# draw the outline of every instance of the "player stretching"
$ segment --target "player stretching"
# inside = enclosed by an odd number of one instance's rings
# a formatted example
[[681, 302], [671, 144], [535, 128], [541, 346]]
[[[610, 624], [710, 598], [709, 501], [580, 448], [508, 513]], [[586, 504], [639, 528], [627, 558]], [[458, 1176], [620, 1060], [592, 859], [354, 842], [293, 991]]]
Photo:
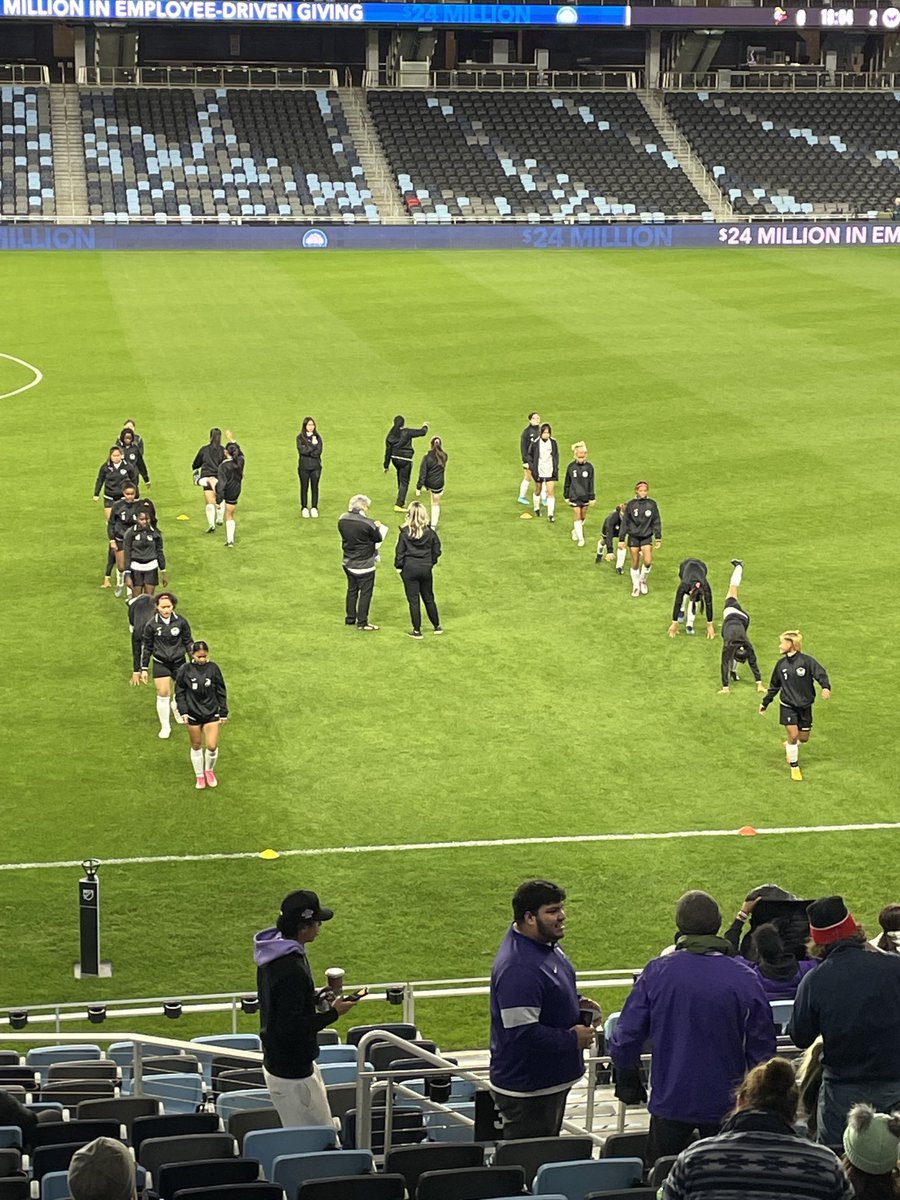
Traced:
[[702, 560], [690, 558], [682, 561], [679, 567], [679, 583], [673, 604], [672, 621], [668, 630], [668, 635], [673, 638], [677, 636], [680, 622], [684, 621], [686, 634], [694, 635], [694, 623], [697, 612], [702, 605], [705, 609], [707, 621], [706, 639], [714, 639], [713, 608], [712, 592], [707, 576], [707, 566]]
[[[616, 561], [615, 569], [617, 574], [622, 574], [626, 553], [626, 547], [620, 541], [619, 536], [625, 508], [625, 504], [619, 504], [604, 520], [601, 531], [601, 537], [598, 542], [595, 562], [599, 564], [603, 561], [605, 552], [606, 561]], [[613, 546], [614, 540], [618, 544], [614, 552]]]
[[572, 538], [580, 547], [584, 546], [584, 523], [590, 506], [595, 505], [594, 467], [587, 459], [587, 446], [582, 440], [572, 445], [571, 449], [575, 457], [566, 469], [564, 485], [564, 498], [573, 510], [573, 523]]
[[792, 780], [803, 780], [799, 765], [799, 744], [808, 742], [812, 726], [812, 707], [815, 701], [815, 681], [822, 688], [822, 698], [826, 700], [831, 696], [830, 682], [824, 667], [815, 659], [802, 653], [802, 634], [796, 630], [788, 630], [781, 635], [779, 649], [783, 656], [775, 665], [768, 689], [758, 711], [763, 714], [780, 691], [780, 722], [786, 729], [785, 749]]
[[646, 481], [638, 481], [635, 486], [635, 497], [626, 504], [619, 535], [621, 545], [628, 544], [631, 561], [632, 597], [648, 593], [647, 577], [652, 566], [652, 549], [659, 549], [661, 545], [661, 520], [656, 502], [648, 496], [649, 486]]
[[747, 635], [750, 618], [738, 600], [738, 589], [742, 581], [742, 560], [732, 559], [733, 569], [722, 615], [722, 633], [723, 643], [721, 663], [721, 694], [730, 692], [730, 680], [738, 681], [736, 666], [737, 662], [747, 662], [755, 680], [758, 692], [764, 692], [765, 688], [761, 681], [761, 677], [754, 648]]
[[518, 503], [527, 506], [528, 502], [527, 494], [529, 487], [533, 480], [530, 464], [530, 456], [531, 446], [540, 437], [540, 414], [532, 411], [529, 415], [529, 423], [525, 428], [520, 437], [520, 453], [523, 469], [523, 477], [519, 488]]

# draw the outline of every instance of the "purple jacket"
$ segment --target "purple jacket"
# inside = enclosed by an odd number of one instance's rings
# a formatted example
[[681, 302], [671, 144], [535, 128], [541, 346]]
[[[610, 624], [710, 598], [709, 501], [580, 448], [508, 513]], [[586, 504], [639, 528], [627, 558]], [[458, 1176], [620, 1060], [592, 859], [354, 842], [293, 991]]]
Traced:
[[775, 1030], [770, 1006], [756, 973], [740, 960], [717, 953], [700, 954], [679, 950], [652, 960], [639, 977], [625, 1003], [608, 1049], [615, 1065], [623, 1069], [637, 1066], [645, 1040], [652, 1040], [651, 1091], [648, 1107], [651, 1114], [675, 1120], [711, 1123], [720, 1121], [732, 1105], [735, 1088], [748, 1069], [776, 1053]]
[[[751, 968], [758, 976], [769, 1001], [793, 1000], [803, 977], [817, 965], [817, 960], [811, 959], [796, 960], [790, 955], [791, 971], [775, 972], [782, 976], [777, 978], [772, 974], [766, 974], [760, 963], [750, 963]], [[790, 956], [785, 956], [786, 962]]]

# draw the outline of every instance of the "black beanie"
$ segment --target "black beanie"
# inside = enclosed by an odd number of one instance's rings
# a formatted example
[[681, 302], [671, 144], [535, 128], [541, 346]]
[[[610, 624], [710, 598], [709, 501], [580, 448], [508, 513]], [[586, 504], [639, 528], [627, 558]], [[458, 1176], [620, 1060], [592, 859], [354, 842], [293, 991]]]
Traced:
[[703, 890], [692, 890], [681, 896], [676, 907], [676, 923], [678, 931], [683, 934], [696, 935], [715, 935], [721, 926], [721, 913], [715, 900]]

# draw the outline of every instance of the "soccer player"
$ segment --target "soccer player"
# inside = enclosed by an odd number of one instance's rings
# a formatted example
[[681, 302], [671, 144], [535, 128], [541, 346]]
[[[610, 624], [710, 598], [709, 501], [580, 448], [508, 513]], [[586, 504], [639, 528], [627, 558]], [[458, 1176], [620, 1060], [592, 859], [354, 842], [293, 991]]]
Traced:
[[436, 436], [431, 439], [430, 448], [421, 461], [416, 488], [416, 497], [420, 495], [423, 488], [431, 493], [431, 511], [430, 524], [432, 529], [436, 529], [439, 521], [445, 480], [445, 468], [448, 456], [442, 445], [441, 437]]
[[[298, 455], [298, 474], [300, 485], [301, 517], [306, 518], [318, 518], [319, 481], [322, 473], [322, 457], [323, 443], [322, 438], [317, 429], [315, 420], [311, 417], [305, 417], [296, 440]], [[311, 506], [309, 503], [311, 492]]]
[[528, 502], [527, 495], [529, 487], [533, 480], [530, 464], [530, 454], [532, 445], [540, 437], [540, 416], [538, 412], [531, 412], [528, 418], [529, 422], [522, 433], [520, 439], [520, 454], [523, 470], [523, 477], [519, 488], [518, 503], [527, 506]]
[[428, 525], [426, 510], [421, 503], [415, 501], [409, 506], [407, 519], [400, 531], [395, 551], [395, 568], [400, 575], [406, 593], [412, 626], [409, 636], [417, 640], [422, 640], [421, 623], [421, 604], [423, 603], [436, 635], [443, 633], [433, 591], [433, 569], [441, 554], [441, 541], [434, 529]]
[[554, 523], [555, 503], [555, 483], [558, 479], [559, 461], [559, 453], [557, 441], [552, 437], [552, 426], [548, 423], [541, 423], [539, 438], [533, 442], [530, 449], [530, 469], [535, 482], [535, 490], [533, 498], [534, 512], [535, 517], [540, 517], [542, 496], [546, 496], [548, 522]]
[[[599, 564], [603, 561], [605, 552], [606, 561], [612, 562], [615, 558], [615, 569], [617, 574], [622, 575], [626, 552], [626, 548], [620, 539], [620, 531], [625, 508], [625, 504], [618, 504], [614, 510], [605, 517], [601, 530], [601, 537], [598, 542], [595, 562]], [[614, 552], [613, 546], [614, 540], [617, 544]]]
[[116, 578], [115, 597], [121, 596], [124, 586], [124, 566], [123, 545], [126, 532], [134, 526], [137, 500], [137, 486], [129, 481], [123, 488], [122, 498], [113, 505], [107, 524], [107, 534], [109, 542], [107, 565], [103, 584], [104, 588], [110, 586], [110, 574], [114, 564], [116, 568]]
[[652, 567], [652, 549], [659, 549], [661, 545], [661, 521], [657, 503], [648, 496], [649, 486], [646, 481], [638, 481], [635, 486], [635, 497], [626, 504], [620, 529], [620, 544], [627, 543], [631, 560], [632, 598], [648, 592], [647, 577]]
[[802, 634], [797, 630], [788, 630], [781, 635], [778, 647], [783, 657], [775, 665], [768, 689], [760, 705], [759, 712], [763, 714], [780, 691], [780, 722], [786, 731], [785, 749], [792, 780], [803, 780], [799, 764], [799, 744], [808, 742], [813, 722], [812, 707], [815, 701], [815, 682], [819, 683], [824, 701], [831, 697], [831, 686], [826, 670], [818, 661], [802, 652]]
[[142, 592], [152, 596], [161, 576], [164, 587], [168, 585], [163, 537], [159, 529], [152, 525], [149, 511], [140, 507], [135, 513], [135, 525], [126, 531], [123, 541], [123, 567], [125, 583], [130, 596]]
[[750, 618], [738, 600], [738, 589], [742, 582], [743, 560], [732, 559], [733, 569], [722, 615], [722, 633], [723, 643], [721, 665], [721, 693], [729, 693], [731, 680], [738, 681], [736, 663], [747, 662], [755, 680], [758, 693], [765, 691], [754, 648], [747, 635]]
[[141, 681], [140, 674], [143, 631], [156, 612], [156, 599], [150, 595], [142, 592], [131, 596], [127, 598], [126, 606], [132, 649], [132, 672], [130, 680], [131, 686], [138, 686]]
[[236, 507], [241, 494], [245, 460], [239, 444], [230, 440], [225, 447], [225, 457], [220, 465], [216, 485], [216, 498], [219, 509], [224, 508], [224, 519], [226, 535], [225, 547], [233, 547], [236, 527], [235, 515]]
[[[219, 468], [225, 457], [222, 441], [222, 429], [215, 427], [210, 430], [209, 442], [197, 451], [192, 464], [196, 483], [203, 488], [207, 523], [207, 533], [214, 533], [217, 524], [221, 525], [224, 520], [224, 505], [217, 509], [216, 496], [216, 487]], [[233, 436], [229, 430], [225, 430], [226, 441], [233, 441]]]
[[93, 501], [98, 502], [102, 492], [105, 518], [108, 523], [113, 505], [122, 497], [125, 485], [129, 482], [137, 486], [138, 480], [136, 468], [124, 461], [122, 450], [117, 446], [112, 446], [109, 451], [108, 458], [100, 467], [94, 488]]
[[120, 447], [125, 461], [134, 467], [147, 487], [150, 487], [150, 479], [143, 455], [142, 445], [138, 446], [133, 427], [124, 426], [117, 439], [116, 445]]
[[406, 512], [406, 499], [412, 471], [412, 462], [414, 455], [412, 440], [426, 435], [429, 427], [427, 422], [420, 428], [406, 428], [403, 415], [397, 415], [385, 439], [384, 471], [387, 475], [392, 462], [396, 471], [398, 487], [394, 510], [400, 512]]
[[[191, 761], [195, 776], [195, 789], [201, 790], [207, 787], [215, 788], [218, 784], [215, 769], [218, 757], [218, 742], [220, 726], [228, 719], [226, 686], [220, 669], [217, 664], [209, 659], [209, 648], [205, 641], [199, 640], [191, 643], [191, 660], [180, 668], [175, 683], [177, 707], [182, 721], [188, 728]], [[205, 762], [203, 743], [205, 739]]]
[[147, 684], [150, 660], [153, 660], [153, 677], [157, 695], [156, 704], [160, 727], [159, 738], [164, 739], [171, 737], [170, 704], [175, 709], [175, 704], [172, 694], [172, 683], [185, 660], [193, 639], [189, 622], [181, 616], [176, 614], [177, 598], [172, 592], [160, 592], [156, 599], [156, 612], [146, 624], [142, 637], [139, 683]]
[[672, 621], [668, 630], [669, 637], [675, 638], [679, 631], [679, 623], [684, 622], [686, 634], [694, 635], [694, 624], [696, 615], [701, 606], [705, 608], [707, 623], [706, 637], [711, 640], [716, 636], [713, 621], [713, 603], [711, 587], [708, 581], [706, 564], [701, 560], [693, 558], [687, 558], [679, 566], [679, 581], [673, 605]]
[[587, 445], [582, 441], [574, 443], [571, 448], [575, 459], [566, 469], [564, 484], [564, 499], [573, 508], [573, 523], [572, 538], [580, 547], [584, 547], [584, 523], [589, 508], [595, 504], [594, 466], [587, 460]]

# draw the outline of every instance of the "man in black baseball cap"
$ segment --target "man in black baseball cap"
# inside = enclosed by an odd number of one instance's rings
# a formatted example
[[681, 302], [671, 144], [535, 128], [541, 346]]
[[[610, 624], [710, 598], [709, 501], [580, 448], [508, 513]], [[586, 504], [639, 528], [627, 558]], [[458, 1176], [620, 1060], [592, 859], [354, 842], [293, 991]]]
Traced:
[[354, 1007], [354, 1001], [334, 997], [330, 992], [317, 992], [306, 952], [306, 946], [318, 936], [322, 922], [333, 919], [334, 911], [322, 905], [316, 892], [298, 889], [284, 898], [275, 926], [257, 933], [254, 942], [264, 1073], [266, 1082], [283, 1126], [330, 1125], [332, 1121], [326, 1090], [315, 1062], [319, 1052], [317, 1033]]

